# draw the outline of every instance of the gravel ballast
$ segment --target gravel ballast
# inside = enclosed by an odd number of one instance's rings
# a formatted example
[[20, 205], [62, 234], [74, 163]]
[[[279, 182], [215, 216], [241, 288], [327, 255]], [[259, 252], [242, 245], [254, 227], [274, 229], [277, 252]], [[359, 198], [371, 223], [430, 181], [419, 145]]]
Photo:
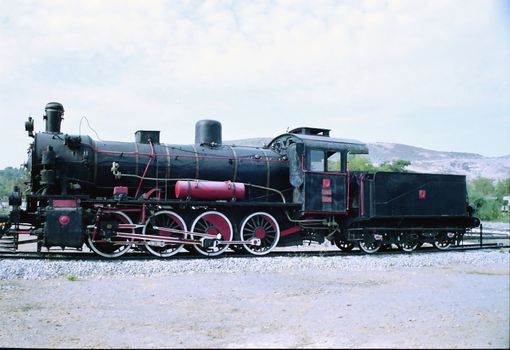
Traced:
[[283, 271], [319, 270], [324, 271], [385, 271], [390, 269], [432, 267], [449, 267], [459, 265], [465, 265], [474, 266], [492, 264], [509, 264], [509, 257], [508, 250], [482, 251], [401, 254], [393, 255], [325, 256], [306, 256], [272, 257], [268, 256], [259, 258], [254, 257], [244, 258], [243, 257], [182, 259], [118, 260], [94, 261], [82, 260], [58, 261], [46, 259], [37, 260], [11, 259], [0, 260], [0, 280], [17, 279], [39, 280], [64, 277], [72, 275], [80, 279], [93, 278], [121, 278], [125, 276], [150, 276], [215, 272], [230, 273], [250, 272], [267, 273]]
[[316, 256], [303, 255], [254, 258], [229, 257], [216, 259], [116, 260], [0, 260], [0, 347], [31, 348], [359, 348], [508, 348], [510, 344], [510, 267], [509, 250], [505, 249], [431, 253]]

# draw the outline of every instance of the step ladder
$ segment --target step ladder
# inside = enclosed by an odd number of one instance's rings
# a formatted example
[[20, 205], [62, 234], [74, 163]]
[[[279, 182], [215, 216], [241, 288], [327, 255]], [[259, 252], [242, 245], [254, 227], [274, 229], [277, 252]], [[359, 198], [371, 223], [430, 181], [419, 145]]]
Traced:
[[17, 249], [17, 237], [13, 236], [2, 236], [0, 239], [0, 252], [15, 252]]

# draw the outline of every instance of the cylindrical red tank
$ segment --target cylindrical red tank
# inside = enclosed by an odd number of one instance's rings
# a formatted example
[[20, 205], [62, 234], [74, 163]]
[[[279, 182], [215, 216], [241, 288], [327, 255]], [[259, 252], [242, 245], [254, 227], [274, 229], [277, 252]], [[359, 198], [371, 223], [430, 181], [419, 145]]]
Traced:
[[176, 182], [175, 191], [176, 198], [185, 198], [189, 197], [192, 199], [217, 200], [230, 200], [232, 199], [241, 200], [245, 198], [245, 187], [243, 183], [227, 181], [222, 182], [218, 181], [181, 180]]

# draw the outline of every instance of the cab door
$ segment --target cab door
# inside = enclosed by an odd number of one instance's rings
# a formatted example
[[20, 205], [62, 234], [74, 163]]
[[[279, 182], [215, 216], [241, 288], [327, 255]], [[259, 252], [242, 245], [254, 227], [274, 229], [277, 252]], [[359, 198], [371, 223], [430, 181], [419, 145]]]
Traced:
[[342, 214], [347, 212], [348, 178], [346, 171], [346, 152], [315, 148], [305, 149], [304, 166], [304, 186], [303, 190], [304, 198], [304, 212], [312, 214]]

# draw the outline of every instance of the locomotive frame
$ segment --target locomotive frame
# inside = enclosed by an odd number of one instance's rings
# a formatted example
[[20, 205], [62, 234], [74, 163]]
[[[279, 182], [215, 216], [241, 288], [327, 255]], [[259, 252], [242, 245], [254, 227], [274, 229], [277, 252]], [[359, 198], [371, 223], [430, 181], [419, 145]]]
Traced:
[[[62, 104], [51, 102], [45, 108], [46, 131], [33, 134], [34, 122], [30, 117], [24, 128], [35, 141], [31, 144], [27, 165], [30, 175], [30, 193], [26, 197], [27, 209], [21, 209], [22, 195], [17, 187], [8, 199], [12, 209], [8, 216], [0, 218], [1, 225], [0, 236], [10, 237], [14, 251], [22, 242], [37, 242], [37, 250], [56, 246], [80, 249], [85, 244], [95, 253], [108, 258], [117, 258], [133, 248], [164, 258], [172, 256], [185, 249], [207, 256], [221, 256], [228, 248], [256, 255], [266, 255], [278, 246], [303, 244], [307, 240], [323, 243], [326, 239], [333, 242], [342, 250], [351, 250], [356, 244], [365, 253], [374, 253], [386, 245], [395, 244], [408, 253], [427, 242], [443, 250], [461, 240], [464, 233], [480, 224], [468, 203], [465, 177], [456, 175], [350, 172], [347, 159], [350, 154], [368, 154], [367, 146], [359, 141], [331, 138], [328, 129], [301, 127], [276, 137], [265, 147], [242, 147], [222, 144], [221, 123], [211, 120], [203, 120], [196, 123], [195, 143], [191, 145], [175, 145], [159, 144], [159, 131], [140, 130], [135, 133], [135, 143], [95, 141], [88, 136], [63, 134], [60, 129], [64, 111]], [[19, 235], [33, 235], [35, 239], [20, 242]]]

